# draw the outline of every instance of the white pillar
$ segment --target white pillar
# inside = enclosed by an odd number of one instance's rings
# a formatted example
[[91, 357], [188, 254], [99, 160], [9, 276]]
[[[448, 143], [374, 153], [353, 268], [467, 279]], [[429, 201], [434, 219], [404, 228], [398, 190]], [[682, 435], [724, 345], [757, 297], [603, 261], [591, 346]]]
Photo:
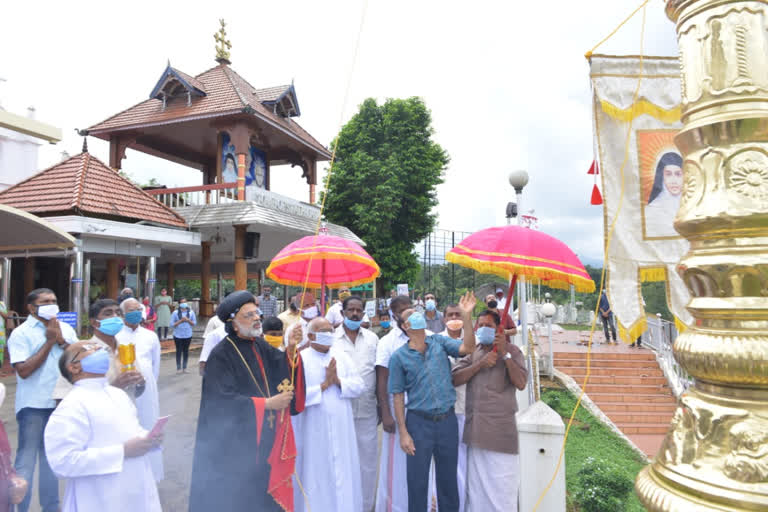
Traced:
[[70, 297], [70, 307], [76, 314], [77, 323], [75, 331], [80, 335], [83, 315], [82, 306], [83, 270], [83, 255], [82, 250], [78, 247], [74, 247], [71, 262]]
[[[152, 255], [149, 259], [147, 269], [147, 279], [145, 287], [145, 296], [148, 296], [150, 299], [150, 304], [154, 299], [155, 294], [156, 272], [156, 257]], [[139, 297], [139, 301], [141, 302], [142, 297]]]
[[[538, 401], [527, 409], [517, 414], [517, 423], [519, 435], [521, 482], [519, 497], [519, 511], [531, 511], [554, 474], [565, 434], [565, 426], [561, 417], [542, 401]], [[560, 512], [565, 511], [566, 500], [565, 485], [565, 456], [552, 486], [548, 491], [537, 510], [549, 512]]]
[[11, 309], [10, 298], [11, 272], [11, 265], [12, 261], [11, 258], [2, 258], [2, 264], [1, 275], [2, 279], [0, 282], [0, 298], [5, 304], [7, 308]]

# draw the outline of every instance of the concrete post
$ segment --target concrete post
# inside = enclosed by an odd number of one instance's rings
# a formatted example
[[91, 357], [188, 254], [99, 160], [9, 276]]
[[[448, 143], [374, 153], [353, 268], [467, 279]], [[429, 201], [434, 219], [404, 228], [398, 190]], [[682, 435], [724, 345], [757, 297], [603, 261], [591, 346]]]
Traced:
[[[147, 279], [145, 287], [145, 296], [149, 297], [151, 302], [153, 300], [155, 295], [156, 273], [156, 258], [156, 256], [149, 257], [147, 268]], [[138, 299], [141, 301], [141, 298]]]
[[91, 258], [85, 258], [84, 261], [83, 283], [82, 298], [82, 310], [84, 316], [88, 314], [90, 306], [90, 293], [91, 271]]
[[[554, 474], [565, 433], [565, 426], [560, 416], [542, 401], [538, 401], [525, 410], [517, 414], [517, 423], [519, 436], [521, 479], [520, 484], [519, 511], [531, 511]], [[566, 500], [565, 483], [565, 457], [558, 471], [554, 482], [537, 509], [541, 511], [554, 512], [565, 511]]]
[[7, 308], [11, 308], [10, 299], [11, 266], [12, 262], [11, 258], [2, 258], [2, 281], [0, 285], [0, 299], [5, 303]]
[[72, 257], [72, 267], [70, 283], [70, 298], [69, 305], [72, 311], [76, 313], [77, 323], [76, 331], [79, 336], [81, 334], [82, 306], [83, 271], [83, 254], [81, 248], [74, 247]]

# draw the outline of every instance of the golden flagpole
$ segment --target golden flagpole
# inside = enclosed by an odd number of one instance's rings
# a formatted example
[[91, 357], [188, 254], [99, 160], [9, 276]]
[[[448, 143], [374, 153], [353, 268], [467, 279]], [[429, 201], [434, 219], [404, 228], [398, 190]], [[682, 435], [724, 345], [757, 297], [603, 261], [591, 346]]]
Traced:
[[666, 0], [666, 13], [676, 23], [682, 71], [682, 121], [684, 126], [675, 141], [684, 158], [684, 186], [682, 202], [674, 226], [690, 243], [690, 250], [677, 267], [693, 298], [688, 306], [695, 323], [678, 337], [673, 348], [676, 360], [696, 381], [682, 396], [668, 434], [653, 464], [639, 474], [635, 488], [649, 511], [706, 511], [768, 510], [768, 66], [767, 5], [765, 0]]

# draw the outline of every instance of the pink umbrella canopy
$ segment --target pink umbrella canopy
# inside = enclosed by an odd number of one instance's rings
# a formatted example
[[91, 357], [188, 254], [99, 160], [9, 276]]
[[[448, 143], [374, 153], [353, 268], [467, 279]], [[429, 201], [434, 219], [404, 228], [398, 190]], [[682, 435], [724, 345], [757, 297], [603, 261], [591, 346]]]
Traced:
[[494, 274], [509, 279], [513, 276], [525, 276], [529, 278], [540, 279], [544, 284], [553, 288], [568, 289], [573, 284], [576, 291], [590, 293], [595, 290], [595, 284], [576, 255], [565, 243], [540, 231], [518, 226], [505, 226], [484, 229], [469, 236], [446, 254], [446, 260], [473, 269], [479, 272]]
[[268, 277], [283, 285], [296, 286], [307, 286], [311, 288], [319, 288], [323, 286], [338, 288], [342, 286], [357, 286], [371, 282], [380, 275], [379, 266], [361, 246], [352, 241], [334, 236], [320, 234], [304, 237], [284, 247], [272, 260], [266, 271]]

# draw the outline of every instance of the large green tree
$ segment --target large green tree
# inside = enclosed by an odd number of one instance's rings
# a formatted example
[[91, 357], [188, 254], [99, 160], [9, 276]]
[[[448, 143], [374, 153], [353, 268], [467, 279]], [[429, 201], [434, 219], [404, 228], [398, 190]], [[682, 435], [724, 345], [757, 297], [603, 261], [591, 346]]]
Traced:
[[388, 99], [381, 106], [372, 98], [363, 101], [358, 113], [342, 128], [337, 137], [336, 159], [327, 184], [328, 194], [325, 205], [325, 215], [329, 221], [347, 226], [365, 241], [366, 249], [381, 267], [382, 275], [378, 285], [380, 293], [398, 283], [415, 283], [419, 270], [418, 258], [414, 251], [414, 244], [424, 239], [435, 226], [436, 216], [432, 209], [437, 205], [436, 187], [443, 181], [443, 173], [449, 161], [448, 155], [432, 138], [431, 114], [421, 99], [415, 97], [406, 99]]

